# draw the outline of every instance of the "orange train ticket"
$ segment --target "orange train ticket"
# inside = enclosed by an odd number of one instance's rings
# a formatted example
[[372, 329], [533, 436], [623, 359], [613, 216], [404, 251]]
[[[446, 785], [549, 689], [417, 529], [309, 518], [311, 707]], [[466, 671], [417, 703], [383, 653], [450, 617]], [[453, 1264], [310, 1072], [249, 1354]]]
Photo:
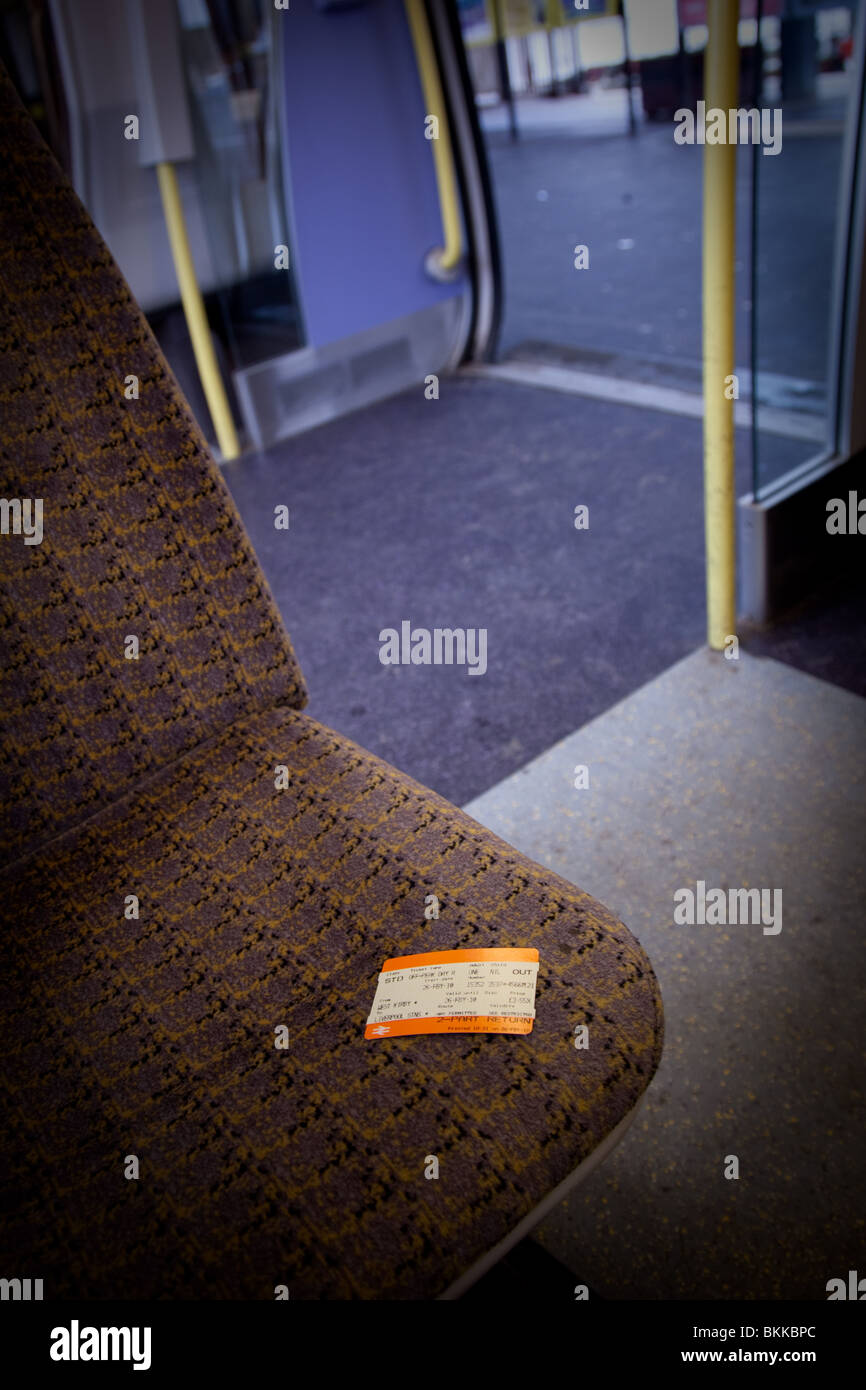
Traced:
[[432, 1033], [482, 1033], [527, 1034], [532, 1030], [535, 1013], [535, 995], [538, 967], [538, 951], [533, 948], [481, 948], [435, 952], [391, 958], [384, 963], [366, 1027], [365, 1038]]

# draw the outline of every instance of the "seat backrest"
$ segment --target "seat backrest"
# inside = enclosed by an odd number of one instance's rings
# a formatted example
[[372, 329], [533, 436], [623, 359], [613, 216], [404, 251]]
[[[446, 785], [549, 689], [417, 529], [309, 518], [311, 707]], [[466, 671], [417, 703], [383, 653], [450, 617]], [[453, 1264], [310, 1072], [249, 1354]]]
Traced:
[[0, 721], [0, 868], [41, 846], [242, 714], [276, 705], [304, 706], [307, 693], [288, 638], [223, 480], [139, 308], [79, 199], [22, 107], [7, 74], [0, 69]]

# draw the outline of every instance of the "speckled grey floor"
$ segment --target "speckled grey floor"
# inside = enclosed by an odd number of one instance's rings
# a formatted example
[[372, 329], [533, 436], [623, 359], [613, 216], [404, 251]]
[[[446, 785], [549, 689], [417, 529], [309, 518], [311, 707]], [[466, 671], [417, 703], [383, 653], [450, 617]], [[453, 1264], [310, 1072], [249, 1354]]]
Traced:
[[[648, 951], [658, 973], [666, 1006], [666, 1047], [642, 1113], [617, 1151], [538, 1231], [538, 1241], [604, 1298], [826, 1298], [826, 1282], [855, 1268], [866, 1274], [866, 1118], [863, 1089], [866, 869], [866, 700], [772, 660], [743, 655], [737, 664], [701, 648], [467, 806], [468, 811], [514, 844], [603, 900], [629, 924]], [[674, 891], [703, 879], [709, 887], [782, 888], [782, 931], [766, 936], [759, 925], [674, 926]], [[590, 789], [574, 790], [574, 767], [588, 765]], [[739, 1157], [739, 1179], [723, 1176], [728, 1154]]]
[[[705, 633], [701, 448], [701, 421], [459, 374], [443, 380], [441, 399], [430, 403], [415, 389], [225, 466], [224, 473], [274, 593], [309, 684], [311, 714], [460, 805], [489, 788], [696, 648]], [[864, 587], [849, 582], [843, 594], [813, 605], [797, 624], [760, 635], [768, 655], [784, 640], [784, 660], [866, 693], [862, 646]], [[483, 627], [488, 630], [488, 669], [482, 680], [448, 667], [385, 667], [378, 660], [378, 632], [405, 619], [418, 626]], [[575, 532], [572, 511], [578, 501], [590, 505], [590, 530]], [[746, 431], [738, 430], [738, 492], [749, 486], [743, 455]], [[291, 530], [274, 529], [274, 505], [291, 506]]]

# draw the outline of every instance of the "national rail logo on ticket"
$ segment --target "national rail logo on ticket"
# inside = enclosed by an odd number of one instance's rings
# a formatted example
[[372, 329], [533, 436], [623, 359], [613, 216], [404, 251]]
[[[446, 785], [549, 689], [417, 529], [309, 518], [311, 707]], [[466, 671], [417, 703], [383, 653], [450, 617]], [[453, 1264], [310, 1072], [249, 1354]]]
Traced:
[[387, 959], [380, 975], [365, 1032], [365, 1039], [412, 1034], [441, 1033], [480, 1033], [529, 1034], [533, 1026], [539, 951], [533, 948], [483, 948], [434, 952]]

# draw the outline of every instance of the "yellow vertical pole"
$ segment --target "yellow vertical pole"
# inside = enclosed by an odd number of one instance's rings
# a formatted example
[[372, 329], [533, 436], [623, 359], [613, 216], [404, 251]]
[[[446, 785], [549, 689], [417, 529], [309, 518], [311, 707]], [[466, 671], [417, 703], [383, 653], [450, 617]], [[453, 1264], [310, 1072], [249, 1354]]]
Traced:
[[444, 246], [433, 253], [431, 264], [440, 275], [452, 278], [459, 268], [462, 254], [462, 236], [459, 205], [449, 127], [437, 62], [423, 0], [405, 0], [405, 6], [420, 76], [427, 115], [435, 115], [438, 121], [438, 137], [432, 141], [434, 162], [443, 228]]
[[240, 452], [233, 419], [215, 354], [200, 289], [197, 282], [174, 165], [164, 161], [156, 166], [165, 219], [186, 319], [201, 381], [223, 459], [234, 459]]
[[704, 97], [708, 116], [713, 107], [724, 111], [725, 143], [705, 144], [703, 199], [703, 377], [704, 399], [704, 491], [708, 644], [715, 649], [723, 649], [726, 637], [736, 630], [734, 453], [734, 403], [725, 379], [734, 374], [735, 272], [735, 189], [737, 145], [727, 141], [729, 110], [738, 106], [739, 57], [737, 31], [739, 5], [733, 0], [708, 0], [708, 37], [704, 62]]

